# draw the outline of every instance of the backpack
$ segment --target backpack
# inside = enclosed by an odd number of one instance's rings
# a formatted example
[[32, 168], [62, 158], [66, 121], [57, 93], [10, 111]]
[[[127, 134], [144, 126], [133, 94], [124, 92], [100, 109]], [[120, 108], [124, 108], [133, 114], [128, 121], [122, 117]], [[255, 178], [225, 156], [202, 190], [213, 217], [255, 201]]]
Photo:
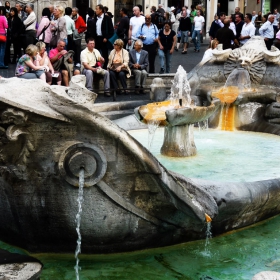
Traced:
[[156, 24], [158, 28], [163, 26], [165, 20], [163, 16], [160, 12], [156, 12], [155, 15], [155, 24]]

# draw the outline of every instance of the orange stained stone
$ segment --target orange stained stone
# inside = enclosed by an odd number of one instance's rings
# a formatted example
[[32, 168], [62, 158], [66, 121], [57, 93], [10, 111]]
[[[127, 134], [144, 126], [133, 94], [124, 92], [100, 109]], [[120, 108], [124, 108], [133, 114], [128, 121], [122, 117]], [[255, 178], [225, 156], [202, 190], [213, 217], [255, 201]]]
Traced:
[[161, 121], [161, 122], [166, 120], [166, 116], [165, 112], [168, 110], [177, 108], [180, 106], [176, 105], [173, 105], [174, 101], [169, 100], [167, 101], [151, 103], [150, 103], [145, 106], [141, 106], [139, 110], [139, 112], [142, 116], [146, 122], [153, 121]]
[[205, 218], [207, 223], [211, 222], [212, 220], [212, 219], [209, 215], [205, 213]]
[[213, 91], [211, 95], [213, 96], [211, 97], [215, 97], [220, 99], [222, 103], [230, 104], [234, 102], [238, 96], [239, 95], [239, 91], [238, 87], [234, 86], [227, 86], [229, 87], [224, 87], [220, 89], [217, 91]]

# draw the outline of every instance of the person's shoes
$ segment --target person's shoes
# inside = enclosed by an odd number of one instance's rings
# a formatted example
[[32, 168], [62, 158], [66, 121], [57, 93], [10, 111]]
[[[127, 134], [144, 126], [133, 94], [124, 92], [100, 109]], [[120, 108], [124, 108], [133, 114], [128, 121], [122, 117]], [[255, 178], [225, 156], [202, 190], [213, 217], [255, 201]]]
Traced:
[[144, 89], [142, 86], [140, 89], [140, 94], [144, 95], [145, 94]]
[[122, 93], [120, 89], [117, 89], [116, 91], [116, 95], [121, 95]]
[[164, 68], [161, 68], [160, 72], [158, 73], [160, 74], [164, 74]]
[[135, 94], [139, 95], [140, 93], [139, 89], [140, 87], [139, 86], [135, 86]]
[[124, 95], [128, 95], [129, 94], [127, 90], [125, 89], [123, 90], [124, 94]]
[[178, 53], [178, 48], [176, 47], [175, 46], [175, 51], [177, 51]]
[[81, 64], [80, 63], [76, 63], [75, 67], [76, 67], [80, 68], [81, 66]]
[[105, 97], [110, 97], [111, 96], [110, 91], [105, 91], [104, 94]]
[[196, 49], [195, 48], [195, 52], [199, 53], [198, 52], [201, 50]]
[[0, 69], [8, 69], [8, 66], [4, 65], [5, 66], [0, 66]]
[[187, 54], [187, 50], [183, 50], [182, 53], [183, 54]]

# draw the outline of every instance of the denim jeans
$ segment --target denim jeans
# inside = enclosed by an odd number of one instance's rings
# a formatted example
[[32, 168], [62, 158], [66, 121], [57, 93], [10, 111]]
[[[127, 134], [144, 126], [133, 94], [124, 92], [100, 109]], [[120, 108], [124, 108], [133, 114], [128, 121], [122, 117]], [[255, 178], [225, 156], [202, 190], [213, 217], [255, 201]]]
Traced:
[[195, 46], [196, 51], [197, 50], [200, 50], [200, 41], [201, 39], [200, 30], [193, 30], [192, 39]]
[[[164, 72], [169, 73], [170, 73], [170, 67], [172, 54], [170, 54], [170, 50], [166, 51], [164, 51], [160, 49], [158, 49], [158, 52], [160, 60], [160, 64], [162, 69], [166, 69], [166, 71]], [[165, 67], [165, 60], [166, 62], [166, 68]]]
[[1, 67], [5, 66], [4, 62], [5, 54], [6, 42], [0, 42], [0, 67]]

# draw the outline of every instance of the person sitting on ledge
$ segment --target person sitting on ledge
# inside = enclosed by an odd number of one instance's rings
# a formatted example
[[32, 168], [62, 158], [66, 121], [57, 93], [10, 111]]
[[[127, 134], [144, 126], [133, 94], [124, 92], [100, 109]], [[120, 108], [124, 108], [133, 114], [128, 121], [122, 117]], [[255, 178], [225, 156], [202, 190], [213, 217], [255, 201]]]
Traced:
[[80, 56], [80, 60], [82, 64], [82, 72], [86, 77], [86, 88], [91, 91], [93, 90], [93, 83], [94, 75], [103, 75], [104, 85], [104, 95], [106, 96], [110, 96], [110, 79], [109, 72], [101, 67], [105, 60], [97, 49], [95, 49], [95, 41], [93, 38], [89, 38], [85, 41], [87, 42], [87, 47], [82, 51]]
[[[144, 94], [143, 88], [145, 87], [147, 75], [148, 75], [147, 70], [147, 68], [149, 64], [148, 56], [148, 52], [144, 50], [142, 50], [143, 46], [143, 44], [142, 40], [138, 39], [135, 43], [134, 45], [134, 49], [130, 50], [129, 53], [129, 66], [131, 70], [135, 77], [135, 82], [136, 94]], [[141, 88], [139, 92], [139, 90], [140, 86]]]
[[38, 50], [37, 46], [31, 44], [29, 45], [28, 45], [25, 51], [26, 54], [19, 58], [15, 71], [15, 76], [20, 78], [29, 79], [36, 79], [38, 78], [46, 82], [46, 77], [45, 73], [46, 67], [42, 66], [39, 65], [39, 61], [36, 58], [36, 57]]
[[72, 77], [72, 72], [75, 76], [76, 75], [80, 74], [80, 71], [78, 69], [74, 69], [74, 74], [73, 71], [73, 58], [74, 52], [72, 51], [66, 52], [65, 47], [66, 43], [62, 40], [59, 40], [55, 49], [50, 50], [49, 57], [54, 69], [55, 70], [61, 72], [63, 84], [68, 87], [69, 85], [69, 81]]
[[46, 45], [44, 42], [40, 41], [36, 43], [36, 45], [38, 48], [38, 52], [36, 58], [37, 61], [39, 61], [39, 65], [44, 66], [45, 66], [46, 70], [45, 75], [46, 73], [46, 82], [50, 85], [52, 84], [53, 80], [54, 77], [57, 84], [57, 85], [61, 85], [61, 73], [56, 71], [54, 71], [54, 69], [51, 63], [46, 50]]

